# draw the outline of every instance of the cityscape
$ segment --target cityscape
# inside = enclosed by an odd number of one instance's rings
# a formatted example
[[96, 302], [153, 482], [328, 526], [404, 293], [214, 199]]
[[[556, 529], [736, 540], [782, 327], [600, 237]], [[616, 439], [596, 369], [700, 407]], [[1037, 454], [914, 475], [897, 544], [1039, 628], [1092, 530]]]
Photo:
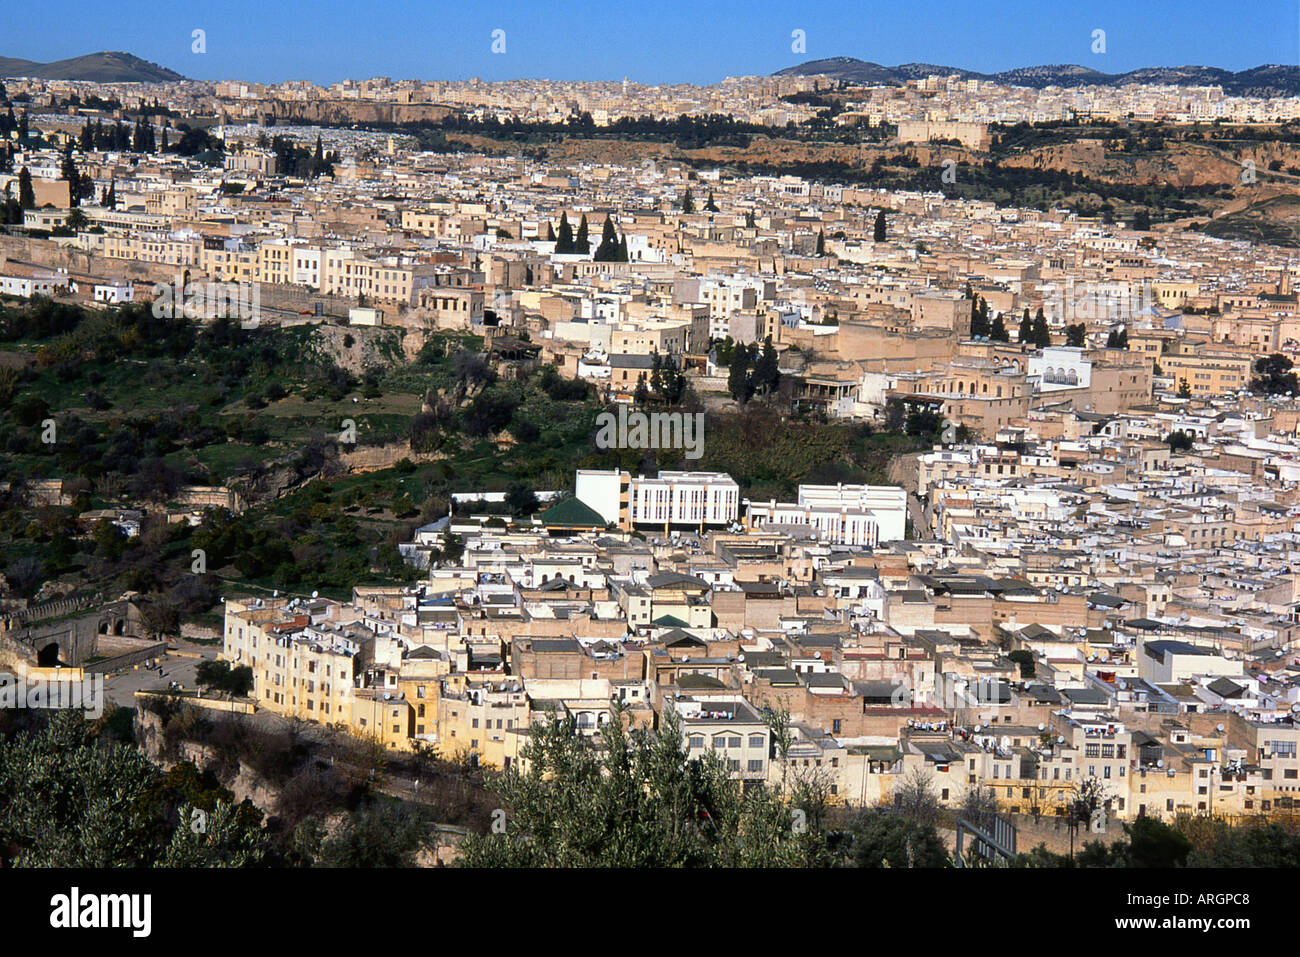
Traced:
[[[1243, 41], [1221, 64], [1105, 59], [1121, 40], [1103, 24], [1074, 38], [1076, 65], [980, 61], [953, 47], [909, 63], [779, 22], [773, 54], [709, 83], [522, 78], [193, 79], [216, 32], [188, 30], [168, 63], [94, 48], [103, 38], [71, 29], [64, 57], [0, 60], [0, 862], [22, 868], [882, 867], [912, 869], [1265, 868], [1300, 865], [1300, 138], [1300, 10], [1278, 4], [1292, 59], [1268, 63]], [[108, 927], [105, 905], [72, 889], [52, 905], [51, 927]], [[1251, 928], [1236, 898], [1201, 905], [1206, 928]], [[522, 45], [505, 15], [473, 40], [489, 58]], [[1151, 883], [1114, 902], [1169, 919]]]

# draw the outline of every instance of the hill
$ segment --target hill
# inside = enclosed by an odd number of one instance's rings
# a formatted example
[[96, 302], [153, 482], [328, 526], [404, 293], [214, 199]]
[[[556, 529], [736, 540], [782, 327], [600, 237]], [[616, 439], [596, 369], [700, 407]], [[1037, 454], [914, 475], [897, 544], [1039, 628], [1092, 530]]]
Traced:
[[1076, 87], [1086, 85], [1118, 86], [1128, 84], [1195, 86], [1220, 84], [1226, 94], [1251, 97], [1287, 96], [1300, 94], [1300, 67], [1270, 64], [1237, 72], [1206, 66], [1148, 67], [1117, 74], [1108, 74], [1074, 64], [1031, 66], [990, 74], [945, 65], [909, 63], [891, 67], [851, 57], [834, 57], [805, 62], [776, 72], [775, 76], [814, 75], [822, 74], [857, 83], [898, 83], [931, 75], [954, 75], [1040, 89], [1047, 86]]
[[45, 63], [41, 63], [20, 58], [0, 57], [0, 77], [27, 77], [51, 80], [79, 80], [110, 83], [119, 82], [164, 82], [184, 80], [184, 76], [174, 71], [124, 52], [106, 51]]

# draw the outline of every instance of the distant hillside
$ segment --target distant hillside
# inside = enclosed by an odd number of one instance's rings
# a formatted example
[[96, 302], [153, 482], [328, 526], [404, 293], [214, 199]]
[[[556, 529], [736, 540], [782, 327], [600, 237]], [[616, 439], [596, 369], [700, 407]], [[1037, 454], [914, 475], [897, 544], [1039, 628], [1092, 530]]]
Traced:
[[181, 74], [128, 53], [105, 51], [47, 63], [42, 63], [18, 58], [0, 57], [0, 77], [27, 77], [54, 80], [80, 80], [96, 82], [166, 82], [186, 79]]
[[908, 63], [892, 67], [850, 57], [835, 57], [811, 61], [778, 71], [773, 75], [782, 76], [823, 74], [849, 81], [864, 83], [902, 82], [931, 75], [954, 75], [1040, 89], [1052, 85], [1067, 87], [1090, 85], [1116, 86], [1131, 83], [1158, 85], [1219, 85], [1230, 95], [1264, 97], [1300, 95], [1300, 66], [1265, 65], [1238, 72], [1203, 66], [1159, 67], [1143, 68], [1120, 74], [1108, 74], [1074, 64], [1024, 67], [993, 74], [987, 74], [956, 67], [932, 64]]

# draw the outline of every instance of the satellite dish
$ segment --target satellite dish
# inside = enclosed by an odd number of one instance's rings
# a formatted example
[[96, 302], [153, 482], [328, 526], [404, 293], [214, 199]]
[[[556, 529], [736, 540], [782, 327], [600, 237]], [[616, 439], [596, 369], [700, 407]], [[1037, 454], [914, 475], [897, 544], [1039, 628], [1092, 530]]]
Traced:
[[278, 596], [278, 590], [273, 590], [273, 598], [277, 598]]
[[1219, 723], [1216, 727], [1216, 731], [1222, 732], [1225, 730], [1225, 726], [1223, 723]]
[[313, 599], [317, 598], [319, 593], [317, 593], [319, 592], [314, 590], [311, 595]]
[[1157, 766], [1158, 768], [1162, 768], [1164, 767], [1164, 763], [1163, 759], [1159, 759], [1157, 762]]
[[1040, 732], [1045, 730], [1045, 724], [1040, 722], [1038, 725], [1038, 729]]
[[981, 731], [982, 726], [977, 724], [974, 728], [974, 731], [977, 733]]
[[1004, 749], [1010, 748], [1011, 742], [1009, 737], [1004, 735], [1000, 740], [1000, 746]]
[[1058, 743], [1062, 743], [1062, 745], [1065, 741], [1065, 740], [1064, 736], [1060, 735], [1058, 735], [1057, 740]]

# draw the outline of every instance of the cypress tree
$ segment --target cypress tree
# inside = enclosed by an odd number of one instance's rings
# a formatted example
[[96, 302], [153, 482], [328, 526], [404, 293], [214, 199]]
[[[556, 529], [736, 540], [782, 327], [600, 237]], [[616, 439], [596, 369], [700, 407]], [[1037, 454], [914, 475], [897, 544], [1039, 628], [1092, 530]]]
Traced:
[[1018, 336], [1019, 340], [1022, 344], [1028, 344], [1031, 340], [1033, 336], [1033, 324], [1030, 314], [1029, 307], [1024, 307], [1023, 316], [1020, 324]]
[[873, 238], [876, 243], [886, 242], [886, 223], [884, 211], [880, 210], [875, 220]]
[[1041, 306], [1035, 316], [1033, 326], [1033, 338], [1035, 345], [1039, 348], [1045, 348], [1051, 345], [1051, 334]]
[[587, 217], [584, 213], [581, 218], [574, 245], [574, 251], [581, 254], [587, 254], [590, 250], [590, 246]]
[[749, 376], [750, 354], [749, 347], [743, 344], [737, 344], [732, 352], [728, 376], [728, 389], [733, 398], [742, 404], [748, 401], [752, 393], [753, 386]]
[[22, 209], [27, 210], [35, 208], [35, 200], [31, 174], [25, 165], [21, 171], [19, 177], [19, 203]]
[[619, 247], [617, 234], [611, 218], [607, 215], [602, 228], [602, 236], [601, 241], [593, 257], [595, 261], [608, 262], [617, 261]]
[[572, 228], [567, 218], [567, 212], [562, 212], [555, 249], [555, 253], [560, 254], [571, 254], [574, 250], [574, 241]]

